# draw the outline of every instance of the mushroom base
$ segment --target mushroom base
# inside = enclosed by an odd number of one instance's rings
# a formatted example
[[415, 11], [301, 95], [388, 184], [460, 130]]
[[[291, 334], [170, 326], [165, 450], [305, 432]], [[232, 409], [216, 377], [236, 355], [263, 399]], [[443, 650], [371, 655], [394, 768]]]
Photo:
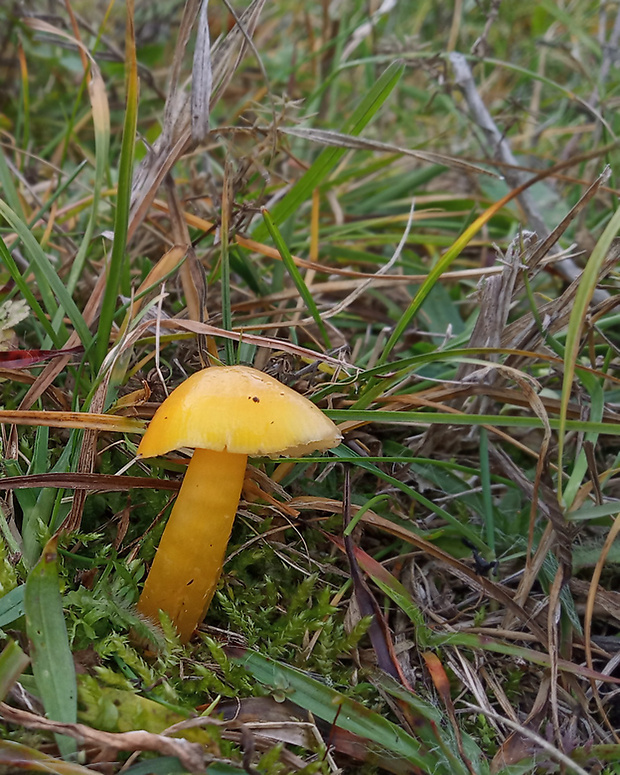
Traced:
[[215, 591], [222, 569], [227, 547], [242, 488], [247, 462], [247, 455], [196, 449], [190, 462], [181, 488], [171, 513], [138, 604], [138, 610], [158, 623], [160, 609], [168, 614], [178, 630], [182, 642], [187, 642], [198, 624], [202, 621]]

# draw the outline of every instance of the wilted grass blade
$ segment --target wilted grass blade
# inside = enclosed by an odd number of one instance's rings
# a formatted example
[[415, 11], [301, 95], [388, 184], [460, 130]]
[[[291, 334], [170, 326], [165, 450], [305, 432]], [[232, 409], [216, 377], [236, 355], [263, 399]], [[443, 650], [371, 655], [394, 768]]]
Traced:
[[46, 411], [28, 410], [0, 410], [0, 423], [9, 423], [17, 425], [46, 426], [60, 428], [68, 428], [115, 431], [122, 432], [143, 432], [146, 424], [142, 421], [127, 417], [83, 412]]

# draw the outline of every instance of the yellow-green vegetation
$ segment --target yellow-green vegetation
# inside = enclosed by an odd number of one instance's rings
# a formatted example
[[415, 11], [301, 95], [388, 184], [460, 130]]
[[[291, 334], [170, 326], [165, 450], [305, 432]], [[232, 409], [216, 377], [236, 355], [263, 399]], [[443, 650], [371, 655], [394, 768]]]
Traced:
[[[620, 10], [593, 0], [405, 2], [220, 2], [69, 2], [31, 11], [36, 4], [0, 4], [0, 424], [0, 771], [125, 775], [180, 773], [466, 775], [618, 772], [620, 767], [617, 656], [620, 651], [619, 532], [620, 347], [618, 306]], [[300, 410], [276, 410], [257, 390], [240, 391], [252, 412], [231, 409], [231, 386], [210, 390], [207, 405], [188, 406], [180, 386], [216, 374], [251, 374], [325, 423], [326, 434], [267, 444], [271, 423], [290, 429]], [[163, 531], [177, 521], [190, 527], [175, 535], [164, 574], [153, 573], [169, 547]]]

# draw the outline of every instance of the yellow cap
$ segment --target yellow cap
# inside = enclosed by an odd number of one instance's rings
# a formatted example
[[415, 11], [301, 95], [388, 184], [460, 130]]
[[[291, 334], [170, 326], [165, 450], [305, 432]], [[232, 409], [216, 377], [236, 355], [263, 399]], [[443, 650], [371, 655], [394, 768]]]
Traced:
[[176, 388], [157, 410], [138, 448], [139, 457], [153, 457], [181, 447], [200, 448], [249, 455], [286, 455], [295, 456], [335, 447], [340, 443], [342, 437], [336, 426], [312, 402], [271, 377], [253, 368], [243, 366], [210, 367], [196, 373]]

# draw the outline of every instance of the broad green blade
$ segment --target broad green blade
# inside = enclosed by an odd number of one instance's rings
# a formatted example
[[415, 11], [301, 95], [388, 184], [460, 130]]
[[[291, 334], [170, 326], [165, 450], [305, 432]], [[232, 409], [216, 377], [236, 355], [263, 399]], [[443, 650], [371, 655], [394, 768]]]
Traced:
[[[69, 644], [60, 591], [57, 564], [57, 539], [53, 538], [46, 545], [39, 561], [30, 573], [26, 582], [25, 597], [26, 628], [31, 645], [32, 670], [47, 716], [52, 719], [66, 723], [75, 723], [77, 719], [77, 689], [74, 663]], [[59, 734], [56, 739], [63, 757], [76, 753], [77, 748], [75, 740]]]
[[[448, 774], [447, 763], [440, 751], [429, 751], [418, 741], [392, 722], [331, 688], [300, 671], [252, 651], [231, 648], [226, 650], [233, 661], [242, 666], [263, 684], [277, 690], [288, 699], [325, 721], [369, 740], [397, 756], [401, 756], [424, 770]], [[440, 721], [440, 715], [436, 714], [435, 723]]]

